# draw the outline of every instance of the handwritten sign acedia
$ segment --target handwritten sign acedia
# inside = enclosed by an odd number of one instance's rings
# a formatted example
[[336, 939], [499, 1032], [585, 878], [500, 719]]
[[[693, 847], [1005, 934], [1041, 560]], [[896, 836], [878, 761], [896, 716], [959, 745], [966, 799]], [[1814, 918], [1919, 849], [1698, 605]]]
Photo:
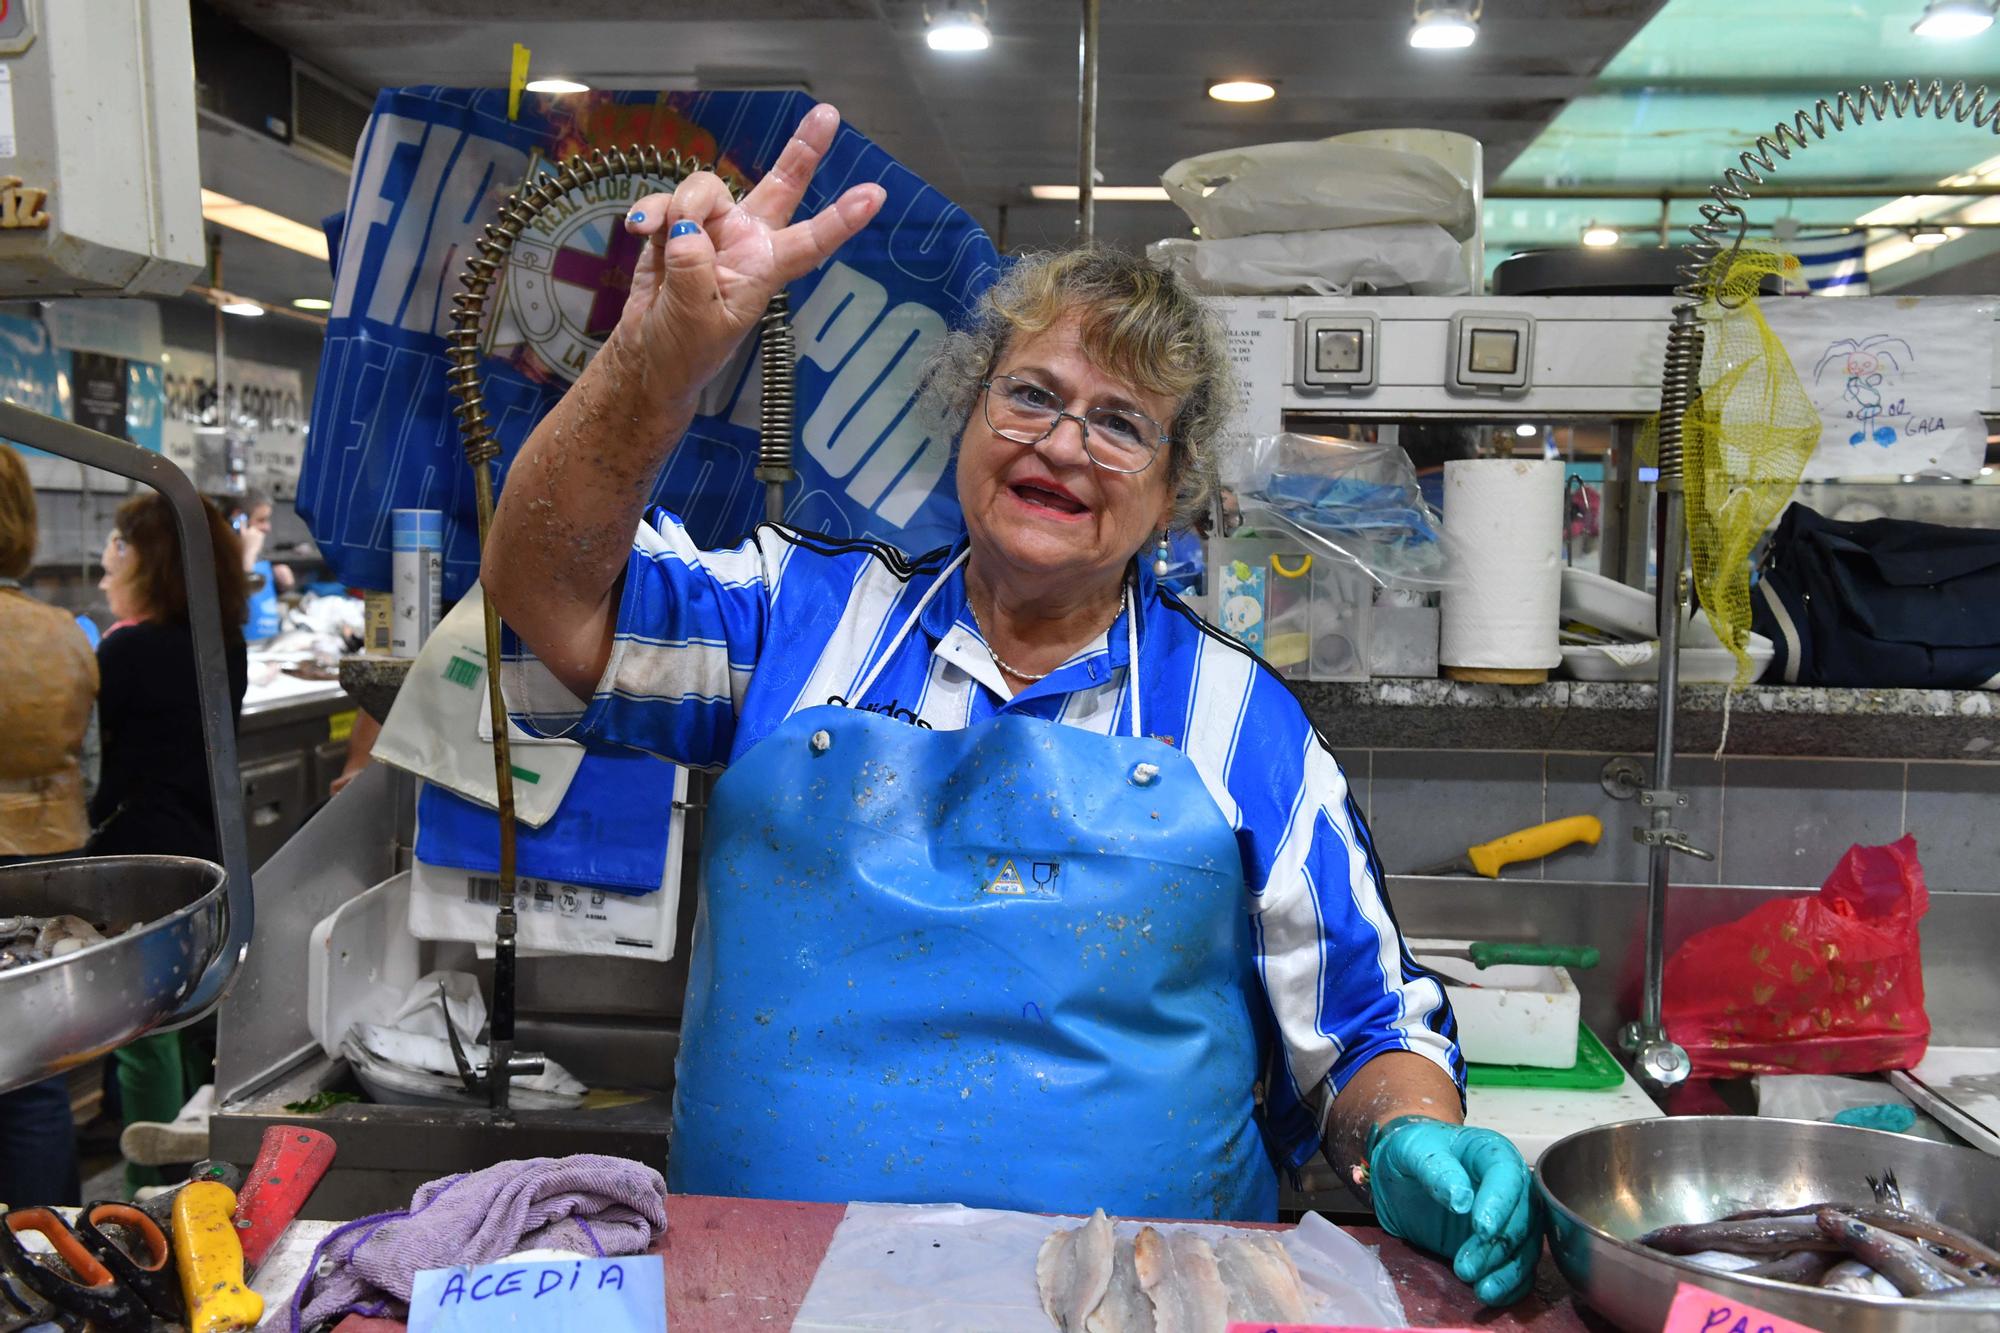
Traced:
[[593, 1333], [660, 1333], [667, 1328], [663, 1268], [657, 1256], [641, 1255], [618, 1259], [579, 1258], [419, 1271], [413, 1284], [408, 1325], [411, 1333], [472, 1333], [476, 1330], [515, 1329], [537, 1333], [589, 1327]]

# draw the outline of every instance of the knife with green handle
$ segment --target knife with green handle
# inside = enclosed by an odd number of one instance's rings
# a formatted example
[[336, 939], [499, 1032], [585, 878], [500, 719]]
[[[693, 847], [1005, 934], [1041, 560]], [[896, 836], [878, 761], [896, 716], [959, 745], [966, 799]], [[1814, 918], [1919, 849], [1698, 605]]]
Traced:
[[1412, 952], [1420, 957], [1459, 957], [1468, 959], [1481, 969], [1501, 965], [1564, 967], [1576, 970], [1588, 970], [1598, 965], [1601, 955], [1597, 947], [1548, 945], [1521, 942], [1479, 941], [1464, 944], [1418, 941], [1411, 944]]

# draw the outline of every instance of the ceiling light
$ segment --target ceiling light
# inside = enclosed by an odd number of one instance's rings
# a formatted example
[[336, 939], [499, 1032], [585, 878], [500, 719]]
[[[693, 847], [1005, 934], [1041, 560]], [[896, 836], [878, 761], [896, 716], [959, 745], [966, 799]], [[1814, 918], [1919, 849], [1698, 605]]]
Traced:
[[1276, 95], [1273, 84], [1255, 80], [1226, 80], [1208, 84], [1207, 95], [1214, 100], [1231, 103], [1252, 103], [1270, 100]]
[[204, 188], [201, 192], [203, 217], [210, 222], [325, 261], [330, 256], [327, 241], [322, 230]]
[[1422, 49], [1460, 49], [1472, 46], [1477, 36], [1477, 27], [1482, 7], [1481, 0], [1415, 0], [1413, 21], [1408, 40], [1412, 47]]
[[1523, 438], [1532, 437], [1538, 433], [1538, 427], [1528, 423], [1520, 423], [1514, 429], [1516, 435]]
[[578, 81], [557, 77], [533, 79], [524, 85], [526, 91], [534, 93], [560, 95], [585, 93], [590, 91], [590, 86]]
[[984, 51], [990, 46], [990, 33], [987, 22], [985, 0], [937, 0], [935, 8], [927, 6], [925, 11], [927, 45], [934, 51], [958, 53]]
[[265, 308], [257, 302], [242, 300], [236, 300], [223, 303], [220, 308], [224, 314], [251, 317], [261, 316], [265, 314]]
[[1615, 246], [1619, 243], [1620, 235], [1615, 229], [1593, 224], [1584, 231], [1581, 239], [1584, 246], [1592, 248], [1606, 248]]
[[1936, 226], [1924, 226], [1912, 230], [1909, 237], [1913, 244], [1924, 246], [1934, 246], [1946, 243], [1951, 237], [1944, 228]]
[[[1116, 186], [1096, 185], [1093, 190], [1093, 199], [1099, 202], [1166, 202], [1169, 197], [1165, 189], [1159, 186]], [[1035, 185], [1030, 187], [1030, 194], [1033, 199], [1045, 201], [1076, 201], [1079, 196], [1079, 186], [1071, 185]]]
[[1981, 34], [1994, 23], [1994, 7], [1992, 0], [1928, 0], [1923, 13], [1911, 29], [1916, 35], [1937, 40], [1960, 40]]
[[291, 303], [295, 308], [312, 311], [321, 311], [330, 310], [332, 306], [331, 301], [325, 298], [311, 297], [294, 298]]

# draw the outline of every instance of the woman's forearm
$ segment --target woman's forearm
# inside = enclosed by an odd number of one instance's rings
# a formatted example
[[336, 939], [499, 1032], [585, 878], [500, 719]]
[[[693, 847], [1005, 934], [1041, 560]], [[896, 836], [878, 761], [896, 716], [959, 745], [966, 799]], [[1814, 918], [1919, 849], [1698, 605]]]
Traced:
[[1449, 1076], [1427, 1057], [1404, 1051], [1389, 1051], [1368, 1062], [1350, 1078], [1334, 1101], [1326, 1145], [1327, 1156], [1341, 1176], [1364, 1200], [1369, 1199], [1365, 1169], [1369, 1136], [1375, 1126], [1403, 1116], [1419, 1115], [1453, 1124], [1462, 1123], [1462, 1101], [1457, 1088]]
[[637, 526], [660, 469], [694, 416], [694, 394], [655, 384], [648, 357], [632, 352], [622, 326], [531, 434], [511, 467], [482, 560], [482, 584], [502, 615], [535, 655], [578, 697], [588, 698], [608, 661], [615, 617], [614, 597]]

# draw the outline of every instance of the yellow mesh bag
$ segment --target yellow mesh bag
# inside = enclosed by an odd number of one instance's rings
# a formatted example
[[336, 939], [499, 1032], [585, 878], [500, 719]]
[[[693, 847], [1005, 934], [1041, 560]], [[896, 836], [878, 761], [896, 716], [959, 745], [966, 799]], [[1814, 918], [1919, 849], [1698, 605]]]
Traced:
[[1821, 422], [1785, 350], [1758, 310], [1757, 291], [1767, 276], [1798, 271], [1794, 256], [1745, 248], [1718, 256], [1705, 276], [1699, 313], [1705, 338], [1698, 390], [1683, 423], [1683, 466], [1687, 528], [1695, 588], [1712, 628], [1737, 661], [1736, 688], [1749, 683], [1752, 674], [1747, 642], [1751, 626], [1750, 559], [1756, 544], [1788, 503], [1821, 435]]

